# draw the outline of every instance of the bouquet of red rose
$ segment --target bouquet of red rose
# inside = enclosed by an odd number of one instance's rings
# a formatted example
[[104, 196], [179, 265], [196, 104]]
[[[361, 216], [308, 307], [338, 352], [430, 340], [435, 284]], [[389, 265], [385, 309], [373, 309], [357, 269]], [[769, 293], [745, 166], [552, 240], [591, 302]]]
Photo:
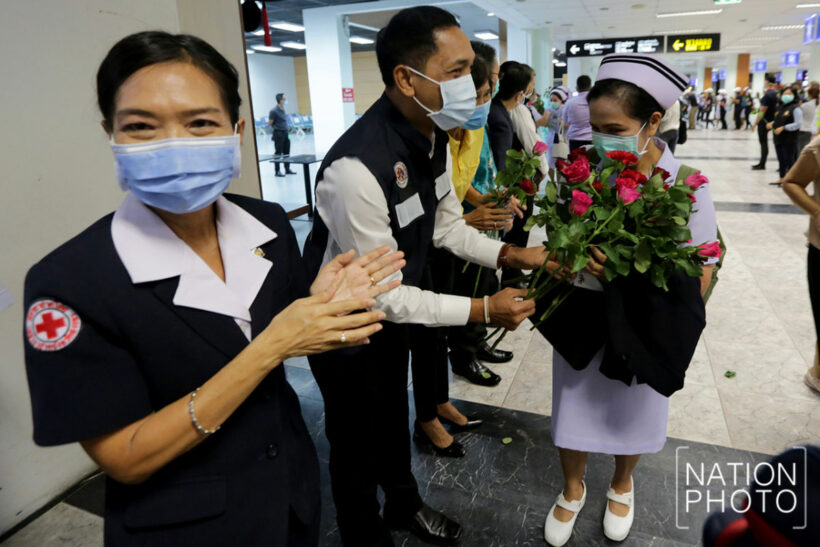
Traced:
[[[633, 168], [638, 164], [638, 156], [624, 151], [608, 152], [599, 169], [595, 152], [580, 148], [572, 152], [567, 161], [559, 160], [555, 164], [563, 181], [547, 181], [544, 197], [535, 201], [540, 210], [529, 219], [527, 229], [535, 225], [545, 227], [548, 238], [544, 243], [553, 260], [563, 264], [571, 274], [581, 271], [589, 261], [589, 247], [596, 247], [606, 255], [605, 272], [607, 281], [634, 272], [647, 276], [653, 285], [668, 291], [667, 281], [674, 273], [698, 277], [702, 275], [701, 265], [708, 257], [719, 257], [721, 252], [718, 242], [694, 247], [686, 244], [691, 243], [691, 234], [687, 224], [696, 201], [694, 191], [709, 180], [698, 172], [682, 180], [667, 182], [669, 173], [657, 167], [648, 178]], [[539, 298], [560, 287], [551, 304], [536, 323], [545, 320], [575, 288], [542, 267], [532, 275], [529, 297]]]

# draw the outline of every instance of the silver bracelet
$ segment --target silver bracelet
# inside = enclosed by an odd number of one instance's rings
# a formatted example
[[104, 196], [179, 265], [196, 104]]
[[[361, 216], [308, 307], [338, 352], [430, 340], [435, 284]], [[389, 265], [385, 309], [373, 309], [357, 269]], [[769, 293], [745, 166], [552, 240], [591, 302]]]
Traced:
[[197, 431], [204, 435], [208, 436], [213, 434], [219, 430], [222, 426], [217, 426], [214, 430], [209, 430], [201, 426], [198, 421], [195, 415], [194, 406], [194, 400], [201, 387], [199, 387], [191, 393], [188, 405], [189, 414], [192, 422]]
[[484, 307], [484, 320], [485, 324], [489, 324], [490, 322], [489, 307], [489, 297], [490, 296], [486, 295], [483, 297]]

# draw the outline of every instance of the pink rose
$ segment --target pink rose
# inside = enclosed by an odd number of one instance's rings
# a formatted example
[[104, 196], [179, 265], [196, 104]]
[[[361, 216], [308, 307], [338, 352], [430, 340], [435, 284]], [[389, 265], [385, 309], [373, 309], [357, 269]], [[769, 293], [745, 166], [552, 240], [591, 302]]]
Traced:
[[616, 187], [619, 191], [622, 188], [636, 189], [638, 184], [637, 181], [632, 178], [626, 177], [618, 177], [616, 180]]
[[580, 183], [586, 180], [590, 175], [590, 165], [586, 159], [579, 159], [568, 165], [562, 170], [562, 174], [566, 177], [569, 182], [574, 183]]
[[702, 257], [709, 258], [719, 258], [722, 253], [719, 242], [712, 242], [714, 243], [704, 244], [697, 246], [697, 254]]
[[539, 155], [545, 153], [548, 149], [549, 147], [544, 142], [540, 141], [539, 141], [534, 145], [533, 152], [534, 154]]
[[578, 190], [572, 190], [572, 201], [570, 207], [571, 212], [575, 215], [580, 217], [585, 214], [593, 202], [593, 200], [589, 195], [582, 191]]
[[700, 171], [690, 176], [685, 179], [685, 183], [693, 189], [691, 190], [697, 190], [701, 186], [709, 182], [708, 178], [702, 175]]
[[624, 202], [624, 204], [629, 204], [635, 201], [642, 196], [641, 195], [640, 192], [633, 188], [627, 186], [623, 186], [618, 189], [618, 198]]
[[688, 194], [689, 199], [692, 204], [696, 203], [697, 200], [693, 192], [692, 194]]

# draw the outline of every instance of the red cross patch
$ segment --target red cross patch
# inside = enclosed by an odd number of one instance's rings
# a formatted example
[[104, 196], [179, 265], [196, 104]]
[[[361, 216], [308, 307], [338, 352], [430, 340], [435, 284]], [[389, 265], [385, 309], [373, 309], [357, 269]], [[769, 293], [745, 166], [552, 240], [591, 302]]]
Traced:
[[33, 303], [28, 310], [25, 323], [27, 340], [34, 348], [43, 351], [55, 351], [65, 348], [77, 338], [81, 327], [80, 317], [70, 308], [54, 300], [46, 299]]

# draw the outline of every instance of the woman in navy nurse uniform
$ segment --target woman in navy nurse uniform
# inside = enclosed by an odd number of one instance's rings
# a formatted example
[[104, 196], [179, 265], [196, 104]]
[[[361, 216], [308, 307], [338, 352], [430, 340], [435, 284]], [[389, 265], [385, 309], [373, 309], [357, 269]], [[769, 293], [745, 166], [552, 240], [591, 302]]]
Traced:
[[286, 358], [366, 343], [379, 328], [383, 313], [363, 311], [375, 304], [374, 297], [396, 286], [377, 283], [403, 266], [401, 253], [388, 254], [385, 246], [354, 260], [352, 253], [337, 256], [308, 287], [293, 231], [280, 205], [223, 193], [240, 168], [239, 144], [245, 121], [239, 118], [238, 76], [232, 65], [208, 44], [192, 36], [147, 31], [126, 37], [111, 49], [97, 73], [98, 98], [121, 186], [129, 191], [120, 207], [45, 257], [30, 270], [25, 283], [25, 346], [36, 442], [42, 446], [78, 442], [106, 473], [105, 538], [107, 545], [318, 545], [319, 487], [317, 458], [297, 401], [280, 365]]

